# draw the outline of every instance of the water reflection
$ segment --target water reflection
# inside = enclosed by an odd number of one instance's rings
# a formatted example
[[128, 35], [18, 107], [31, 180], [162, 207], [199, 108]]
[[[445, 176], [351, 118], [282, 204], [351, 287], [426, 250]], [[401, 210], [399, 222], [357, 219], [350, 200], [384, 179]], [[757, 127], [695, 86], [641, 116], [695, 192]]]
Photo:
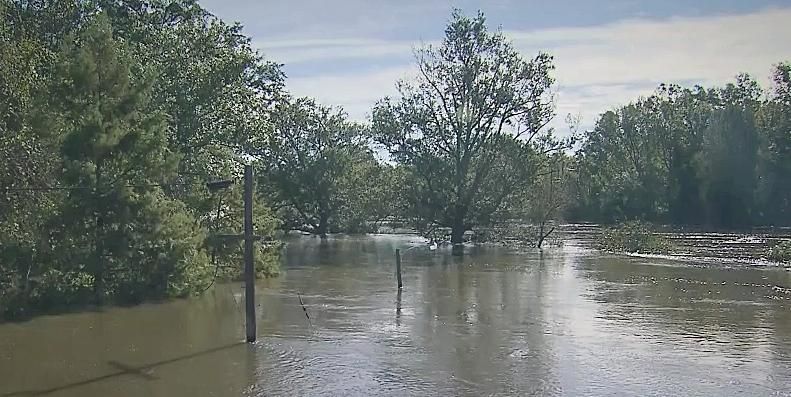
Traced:
[[[623, 334], [617, 338], [637, 340], [641, 349], [625, 353], [634, 354], [659, 354], [669, 360], [655, 360], [655, 368], [661, 373], [675, 374], [680, 378], [702, 379], [709, 394], [732, 395], [734, 390], [751, 390], [753, 395], [781, 395], [791, 384], [791, 361], [789, 357], [791, 334], [791, 317], [787, 297], [779, 297], [775, 286], [788, 284], [788, 273], [781, 270], [748, 268], [721, 268], [710, 266], [696, 266], [658, 259], [589, 256], [578, 261], [578, 268], [585, 277], [593, 281], [593, 289], [586, 295], [598, 304], [596, 316], [600, 326], [614, 329]], [[640, 356], [625, 361], [644, 361]]]
[[401, 325], [401, 321], [402, 305], [402, 289], [399, 288], [397, 292], [396, 305], [396, 325], [399, 326]]
[[[43, 317], [24, 323], [0, 325], [0, 395], [62, 395], [66, 396], [145, 395], [177, 396], [208, 395], [708, 395], [781, 395], [791, 388], [791, 323], [789, 273], [777, 270], [691, 266], [662, 260], [601, 255], [572, 241], [561, 249], [515, 251], [499, 248], [471, 248], [462, 256], [453, 256], [450, 249], [430, 251], [420, 239], [404, 236], [321, 239], [301, 238], [290, 242], [284, 254], [284, 275], [257, 286], [258, 343], [240, 344], [245, 330], [242, 307], [243, 289], [237, 284], [222, 285], [200, 299], [90, 313]], [[402, 249], [404, 290], [396, 289], [394, 249]]]

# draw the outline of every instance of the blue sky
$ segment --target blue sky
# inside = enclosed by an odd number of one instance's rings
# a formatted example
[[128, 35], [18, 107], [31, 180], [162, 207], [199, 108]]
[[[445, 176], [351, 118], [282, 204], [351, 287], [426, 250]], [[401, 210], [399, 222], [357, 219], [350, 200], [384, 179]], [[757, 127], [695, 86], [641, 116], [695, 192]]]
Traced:
[[791, 58], [791, 1], [746, 0], [668, 1], [613, 0], [593, 1], [539, 1], [493, 0], [489, 1], [375, 0], [328, 1], [324, 0], [204, 0], [202, 6], [225, 20], [241, 22], [256, 47], [270, 59], [282, 63], [288, 76], [287, 87], [295, 96], [313, 96], [326, 105], [342, 105], [353, 119], [365, 121], [374, 102], [383, 96], [395, 94], [395, 81], [414, 75], [412, 48], [442, 40], [443, 30], [454, 7], [472, 16], [480, 9], [485, 13], [491, 29], [500, 26], [524, 57], [532, 57], [539, 51], [546, 51], [555, 56], [557, 85], [555, 95], [558, 116], [552, 126], [563, 134], [567, 113], [581, 117], [584, 128], [592, 125], [599, 113], [650, 93], [661, 82], [710, 85], [726, 83], [738, 72], [749, 72], [766, 86], [771, 65]]

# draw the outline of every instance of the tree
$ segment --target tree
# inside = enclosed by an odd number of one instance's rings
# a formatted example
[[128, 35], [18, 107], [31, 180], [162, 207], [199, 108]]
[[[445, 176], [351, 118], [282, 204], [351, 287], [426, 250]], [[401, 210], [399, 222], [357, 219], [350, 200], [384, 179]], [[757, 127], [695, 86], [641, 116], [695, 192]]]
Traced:
[[766, 224], [785, 225], [791, 225], [791, 162], [791, 63], [781, 63], [776, 66], [773, 73], [774, 86], [769, 97], [762, 106], [757, 118], [761, 139], [759, 158], [759, 175], [757, 199], [761, 209], [760, 214], [761, 221]]
[[713, 107], [708, 94], [702, 87], [688, 89], [675, 85], [661, 84], [655, 97], [656, 105], [655, 125], [654, 130], [659, 137], [660, 161], [665, 187], [664, 200], [667, 204], [667, 215], [660, 218], [676, 224], [702, 224], [704, 220], [703, 204], [700, 189], [701, 184], [694, 159], [703, 144], [703, 133], [708, 127]]
[[[207, 244], [215, 270], [214, 279], [227, 280], [241, 279], [243, 275], [243, 268], [244, 252], [243, 241], [230, 236], [241, 236], [243, 232], [243, 184], [239, 176], [240, 182], [217, 192], [212, 197], [215, 207], [209, 217], [204, 219], [204, 225], [209, 232]], [[281, 245], [272, 238], [280, 222], [261, 195], [253, 195], [253, 232], [255, 236], [264, 236], [266, 241], [254, 241], [254, 265], [257, 277], [271, 277], [279, 274], [279, 252]], [[261, 188], [256, 188], [259, 193]]]
[[566, 154], [558, 153], [548, 160], [549, 164], [546, 171], [541, 174], [529, 192], [528, 207], [528, 219], [538, 226], [535, 239], [537, 248], [542, 248], [543, 242], [555, 231], [556, 222], [561, 216], [564, 208], [569, 200], [568, 187], [568, 160]]
[[761, 89], [753, 79], [746, 75], [738, 75], [735, 84], [729, 83], [724, 88], [712, 91], [711, 100], [715, 105], [715, 109], [711, 114], [708, 128], [703, 131], [703, 145], [697, 159], [699, 177], [702, 183], [701, 191], [707, 216], [707, 224], [717, 227], [735, 228], [753, 225], [755, 208], [755, 191], [758, 179], [756, 174], [758, 161], [759, 137], [755, 117], [760, 105]]
[[[220, 220], [214, 219], [217, 201], [203, 186], [205, 182], [221, 179], [240, 179], [251, 151], [267, 139], [272, 130], [270, 113], [283, 94], [284, 75], [278, 64], [267, 60], [252, 48], [249, 37], [243, 35], [241, 24], [224, 22], [204, 9], [194, 0], [156, 0], [143, 2], [134, 0], [99, 0], [94, 5], [110, 17], [115, 35], [123, 39], [139, 62], [133, 75], [152, 77], [151, 106], [166, 115], [168, 148], [180, 156], [175, 183], [165, 189], [169, 196], [185, 203], [188, 209], [198, 216], [206, 232], [211, 226], [228, 233], [241, 223], [242, 204], [241, 195], [223, 201], [223, 215]], [[217, 265], [224, 269], [237, 265], [239, 244], [223, 244], [222, 249], [205, 247], [214, 253]], [[256, 264], [259, 274], [276, 274], [279, 263], [273, 249], [261, 248], [262, 253], [255, 258], [263, 260]], [[261, 214], [260, 234], [271, 238], [276, 223], [272, 210], [257, 202], [256, 214]]]
[[[4, 315], [103, 298], [132, 301], [152, 297], [180, 295], [199, 290], [212, 276], [205, 257], [214, 252], [218, 269], [229, 269], [238, 258], [239, 244], [224, 242], [220, 248], [206, 235], [210, 226], [231, 234], [241, 225], [241, 195], [232, 191], [216, 216], [217, 199], [206, 190], [205, 181], [238, 178], [252, 142], [263, 141], [271, 131], [270, 112], [281, 94], [284, 77], [278, 65], [264, 60], [252, 47], [239, 24], [227, 24], [201, 8], [194, 0], [0, 1], [0, 153], [8, 166], [0, 169], [0, 306]], [[256, 234], [271, 237], [278, 222], [260, 199], [256, 206]], [[277, 274], [277, 244], [260, 248], [259, 274]], [[220, 277], [233, 276], [232, 272], [218, 272]]]
[[550, 98], [552, 58], [543, 52], [530, 60], [523, 59], [500, 31], [491, 32], [487, 29], [484, 16], [481, 12], [473, 19], [455, 10], [440, 47], [428, 46], [415, 52], [419, 75], [415, 81], [400, 81], [397, 87], [401, 97], [396, 100], [385, 98], [373, 110], [373, 129], [377, 140], [389, 150], [394, 161], [409, 168], [413, 178], [412, 212], [420, 223], [450, 228], [452, 244], [462, 243], [464, 232], [479, 224], [486, 224], [524, 180], [513, 178], [510, 170], [497, 166], [505, 164], [507, 158], [500, 153], [504, 145], [524, 151], [531, 140], [539, 136], [554, 113]]
[[[51, 148], [49, 140], [32, 132], [27, 122], [36, 88], [45, 80], [37, 71], [45, 61], [46, 50], [37, 38], [18, 25], [20, 6], [10, 1], [0, 0], [0, 156], [3, 160], [3, 165], [0, 169], [0, 307], [21, 307], [21, 302], [26, 300], [31, 291], [31, 276], [35, 276], [37, 268], [34, 259], [38, 247], [36, 243], [37, 237], [41, 232], [45, 218], [44, 214], [51, 212], [53, 201], [49, 196], [31, 196], [29, 192], [15, 190], [22, 186], [39, 184], [50, 179], [54, 167], [52, 158], [47, 152]], [[0, 309], [0, 318], [5, 314]]]
[[319, 105], [311, 99], [301, 98], [279, 104], [274, 113], [274, 132], [268, 138], [266, 143], [253, 152], [260, 160], [263, 171], [262, 182], [273, 195], [271, 199], [281, 210], [289, 228], [297, 229], [323, 236], [335, 229], [355, 232], [362, 228], [367, 216], [373, 189], [377, 182], [376, 175], [379, 171], [379, 166], [371, 153], [363, 127], [348, 121], [342, 111]]
[[699, 174], [703, 183], [702, 191], [709, 225], [730, 228], [748, 226], [752, 224], [754, 205], [754, 191], [756, 186], [757, 142], [758, 137], [752, 112], [730, 106], [713, 114], [711, 124], [704, 134], [704, 147], [699, 158]]
[[730, 228], [738, 228], [758, 224], [788, 224], [788, 187], [786, 175], [789, 169], [787, 107], [787, 76], [781, 64], [775, 71], [775, 91], [762, 101], [763, 92], [754, 79], [747, 75], [738, 75], [734, 82], [721, 87], [688, 89], [673, 85], [661, 85], [654, 95], [601, 115], [593, 130], [586, 132], [582, 148], [576, 155], [576, 201], [570, 213], [574, 218], [602, 222], [635, 219]]
[[64, 185], [76, 187], [68, 191], [61, 207], [51, 223], [56, 242], [53, 251], [62, 253], [62, 269], [87, 273], [92, 279], [94, 299], [100, 303], [108, 296], [124, 299], [181, 294], [206, 282], [207, 265], [205, 254], [200, 250], [204, 237], [181, 203], [170, 201], [159, 186], [175, 175], [179, 157], [167, 147], [167, 130], [163, 115], [149, 108], [150, 81], [132, 79], [130, 67], [134, 62], [122, 44], [114, 39], [107, 17], [100, 13], [74, 43], [65, 47], [46, 104], [47, 110], [39, 129], [60, 131], [62, 142], [63, 174], [59, 177]]

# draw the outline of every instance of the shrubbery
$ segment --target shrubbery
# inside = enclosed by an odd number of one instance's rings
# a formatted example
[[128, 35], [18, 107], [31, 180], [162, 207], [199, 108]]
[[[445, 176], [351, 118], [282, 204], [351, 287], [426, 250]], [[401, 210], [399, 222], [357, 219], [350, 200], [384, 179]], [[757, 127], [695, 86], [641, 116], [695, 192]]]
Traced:
[[475, 230], [472, 241], [479, 244], [492, 244], [516, 247], [539, 247], [539, 242], [543, 236], [542, 246], [562, 246], [562, 240], [555, 237], [555, 233], [547, 233], [554, 228], [545, 226], [543, 229], [538, 225], [518, 223], [501, 224], [491, 228], [479, 228]]
[[769, 259], [779, 262], [784, 263], [791, 263], [791, 240], [785, 240], [772, 247], [769, 251]]
[[[273, 99], [281, 95], [283, 77], [278, 65], [261, 59], [237, 26], [226, 24], [191, 2], [151, 1], [142, 6], [133, 2], [94, 2], [72, 1], [38, 2], [0, 0], [0, 183], [0, 322], [87, 304], [126, 304], [192, 295], [206, 290], [214, 281], [235, 277], [241, 267], [241, 242], [234, 240], [216, 246], [211, 236], [242, 233], [242, 195], [239, 183], [221, 192], [210, 192], [205, 182], [240, 178], [243, 165], [251, 161], [253, 143], [264, 141], [270, 132], [267, 113]], [[254, 198], [254, 235], [271, 238], [278, 223], [260, 188]], [[268, 247], [257, 245], [256, 268], [261, 277], [278, 274], [278, 244]]]
[[614, 252], [643, 253], [667, 253], [670, 249], [670, 245], [667, 239], [653, 232], [650, 225], [637, 221], [632, 221], [619, 224], [617, 226], [605, 229], [599, 237], [598, 242], [599, 247], [604, 250]]

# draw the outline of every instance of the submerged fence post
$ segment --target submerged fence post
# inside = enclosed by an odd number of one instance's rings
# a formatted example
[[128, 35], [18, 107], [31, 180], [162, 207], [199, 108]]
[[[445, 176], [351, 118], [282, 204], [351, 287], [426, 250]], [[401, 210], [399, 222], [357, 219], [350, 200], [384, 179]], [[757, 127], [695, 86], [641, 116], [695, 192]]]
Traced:
[[401, 290], [403, 286], [402, 284], [401, 265], [400, 249], [396, 249], [395, 251], [396, 259], [396, 271], [397, 277], [398, 289]]
[[398, 289], [397, 293], [396, 308], [396, 325], [400, 327], [401, 323], [400, 319], [402, 312], [402, 289]]
[[252, 206], [253, 196], [253, 174], [251, 165], [246, 165], [244, 173], [244, 262], [245, 296], [246, 328], [246, 338], [247, 342], [255, 342], [256, 338], [255, 295], [255, 273], [254, 264]]

